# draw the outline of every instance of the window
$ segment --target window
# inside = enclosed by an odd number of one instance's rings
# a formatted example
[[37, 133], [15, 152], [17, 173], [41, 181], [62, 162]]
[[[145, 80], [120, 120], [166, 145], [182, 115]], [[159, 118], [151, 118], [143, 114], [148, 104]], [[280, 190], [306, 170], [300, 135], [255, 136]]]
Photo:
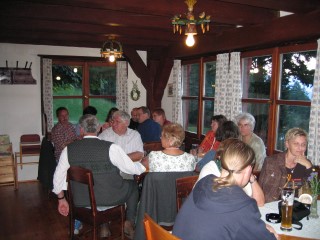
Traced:
[[[242, 62], [242, 69], [243, 97], [242, 99], [243, 111], [251, 113], [256, 118], [256, 124], [254, 132], [261, 137], [267, 147], [269, 155], [276, 151], [284, 151], [284, 137], [287, 130], [293, 127], [299, 127], [308, 131], [311, 100], [316, 61], [316, 43], [307, 44], [261, 50], [250, 52], [245, 52], [241, 54]], [[198, 138], [210, 129], [210, 120], [214, 110], [215, 82], [216, 62], [212, 58], [205, 60], [202, 58], [198, 60], [188, 61], [182, 61], [183, 101], [184, 124], [185, 130], [196, 134]]]
[[256, 124], [255, 131], [264, 141], [268, 149], [268, 153], [272, 154], [274, 150], [279, 151], [283, 151], [285, 147], [284, 142], [285, 133], [292, 127], [299, 127], [308, 131], [309, 126], [310, 106], [311, 97], [315, 67], [316, 53], [316, 45], [308, 44], [310, 45], [302, 45], [298, 46], [272, 49], [258, 52], [246, 53], [242, 55], [243, 91], [243, 110], [251, 113], [256, 119]]
[[69, 121], [72, 123], [77, 123], [81, 115], [82, 117], [82, 109], [89, 105], [96, 107], [98, 112], [97, 116], [100, 122], [104, 122], [108, 111], [110, 108], [115, 106], [116, 102], [116, 67], [107, 62], [75, 61], [74, 62], [68, 61], [54, 60], [52, 65], [53, 83], [53, 100], [54, 124], [58, 121], [55, 115], [55, 110], [61, 106], [65, 106], [69, 111]]
[[200, 64], [198, 63], [189, 64], [182, 66], [183, 92], [183, 98], [182, 111], [184, 115], [183, 118], [185, 120], [184, 125], [185, 129], [190, 132], [197, 133], [198, 111], [199, 88], [199, 84]]
[[194, 133], [198, 135], [204, 134], [211, 129], [211, 117], [213, 116], [214, 108], [215, 80], [216, 62], [211, 59], [205, 59], [201, 58], [199, 62], [184, 62], [182, 66], [183, 92], [182, 100], [183, 100], [184, 127], [186, 131]]

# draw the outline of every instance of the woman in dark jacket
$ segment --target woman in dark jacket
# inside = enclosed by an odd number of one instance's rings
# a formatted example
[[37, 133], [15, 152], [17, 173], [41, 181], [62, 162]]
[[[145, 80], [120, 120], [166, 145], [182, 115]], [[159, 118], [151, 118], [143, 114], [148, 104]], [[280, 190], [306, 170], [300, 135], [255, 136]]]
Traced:
[[228, 139], [223, 142], [223, 148], [220, 157], [222, 167], [221, 176], [217, 177], [213, 175], [209, 175], [205, 177], [198, 182], [178, 213], [173, 230], [173, 234], [184, 240], [204, 240], [217, 239], [221, 240], [226, 239], [244, 239], [248, 240], [253, 239], [276, 239], [277, 236], [272, 227], [266, 225], [260, 218], [260, 213], [256, 201], [248, 196], [242, 189], [249, 181], [255, 162], [255, 156], [254, 152], [248, 145], [237, 139]]

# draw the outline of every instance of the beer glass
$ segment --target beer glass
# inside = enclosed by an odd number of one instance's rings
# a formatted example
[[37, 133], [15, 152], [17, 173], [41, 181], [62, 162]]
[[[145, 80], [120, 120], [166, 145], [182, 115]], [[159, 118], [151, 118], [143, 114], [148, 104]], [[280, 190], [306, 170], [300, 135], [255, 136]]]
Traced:
[[281, 193], [282, 204], [281, 207], [281, 224], [280, 229], [284, 231], [291, 231], [292, 229], [292, 212], [294, 199], [295, 191], [293, 188], [284, 188]]
[[197, 163], [198, 161], [198, 155], [199, 151], [198, 153], [199, 148], [199, 144], [192, 144], [191, 151], [191, 152], [194, 156]]

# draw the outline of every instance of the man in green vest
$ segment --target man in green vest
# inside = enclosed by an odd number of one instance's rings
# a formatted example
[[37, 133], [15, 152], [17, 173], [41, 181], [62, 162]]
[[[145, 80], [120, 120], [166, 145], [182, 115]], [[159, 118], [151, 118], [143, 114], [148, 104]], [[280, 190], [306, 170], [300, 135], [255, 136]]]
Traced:
[[[133, 226], [136, 214], [138, 199], [138, 188], [135, 181], [124, 180], [120, 175], [120, 171], [129, 174], [135, 174], [139, 175], [147, 169], [139, 162], [133, 162], [123, 150], [120, 146], [107, 141], [101, 140], [97, 136], [100, 127], [97, 118], [93, 115], [88, 114], [80, 117], [81, 134], [83, 135], [83, 139], [72, 143], [63, 149], [58, 165], [55, 172], [53, 181], [54, 187], [53, 191], [58, 197], [58, 210], [60, 214], [67, 216], [69, 212], [69, 205], [64, 196], [64, 192], [67, 188], [66, 181], [66, 177], [67, 171], [70, 166], [79, 166], [92, 170], [95, 184], [95, 194], [97, 206], [114, 206], [120, 204], [126, 203], [127, 207], [126, 214], [126, 219], [124, 231], [128, 238], [133, 238], [134, 233]], [[75, 206], [89, 206], [90, 202], [85, 190], [79, 188], [74, 198]]]

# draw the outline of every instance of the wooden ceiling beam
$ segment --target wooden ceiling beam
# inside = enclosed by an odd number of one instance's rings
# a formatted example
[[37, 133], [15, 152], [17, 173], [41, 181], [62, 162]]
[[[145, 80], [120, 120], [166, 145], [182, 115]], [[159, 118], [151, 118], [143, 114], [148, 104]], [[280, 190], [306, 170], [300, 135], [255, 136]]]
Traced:
[[295, 13], [305, 13], [313, 11], [320, 8], [320, 1], [316, 0], [266, 0], [262, 1], [252, 0], [220, 0], [221, 2], [232, 3], [254, 6], [261, 8], [271, 9], [281, 11], [285, 11]]
[[[183, 1], [172, 1], [169, 8], [166, 0], [155, 1], [151, 4], [146, 5], [138, 4], [146, 1], [136, 0], [129, 0], [117, 1], [113, 3], [113, 7], [105, 8], [82, 7], [74, 2], [75, 5], [68, 5], [65, 1], [58, 3], [55, 1], [45, 1], [46, 5], [41, 1], [26, 1], [7, 0], [2, 6], [2, 15], [7, 16], [12, 16], [41, 19], [70, 21], [79, 22], [79, 21], [92, 23], [128, 25], [128, 26], [143, 25], [143, 27], [150, 27], [165, 28], [169, 25], [172, 17], [177, 14], [182, 14], [187, 11], [187, 7]], [[196, 15], [203, 11], [210, 15], [213, 21], [222, 22], [229, 24], [252, 24], [264, 22], [278, 16], [274, 11], [267, 9], [254, 7], [238, 4], [233, 4], [216, 1], [198, 1], [194, 11]]]

